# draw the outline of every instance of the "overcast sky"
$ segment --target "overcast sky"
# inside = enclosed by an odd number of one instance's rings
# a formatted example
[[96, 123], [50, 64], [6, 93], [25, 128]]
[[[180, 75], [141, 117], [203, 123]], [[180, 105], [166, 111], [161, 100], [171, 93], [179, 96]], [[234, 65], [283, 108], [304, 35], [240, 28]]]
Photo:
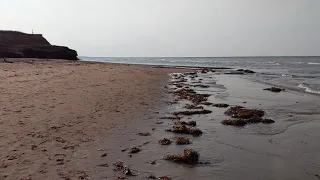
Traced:
[[41, 33], [51, 44], [65, 45], [78, 51], [78, 55], [87, 56], [243, 56], [286, 55], [320, 55], [320, 0], [89, 0], [0, 0], [0, 29], [18, 30], [30, 33], [33, 28], [35, 33]]

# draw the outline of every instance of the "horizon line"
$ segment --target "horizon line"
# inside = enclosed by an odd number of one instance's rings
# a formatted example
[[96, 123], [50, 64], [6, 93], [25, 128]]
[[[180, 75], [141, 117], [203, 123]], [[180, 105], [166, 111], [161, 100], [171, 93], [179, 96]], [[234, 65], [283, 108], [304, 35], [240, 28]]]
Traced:
[[82, 57], [99, 58], [262, 58], [262, 57], [266, 58], [271, 57], [271, 58], [276, 57], [320, 57], [320, 55], [304, 55], [296, 56], [288, 55], [286, 56], [79, 56], [77, 57]]

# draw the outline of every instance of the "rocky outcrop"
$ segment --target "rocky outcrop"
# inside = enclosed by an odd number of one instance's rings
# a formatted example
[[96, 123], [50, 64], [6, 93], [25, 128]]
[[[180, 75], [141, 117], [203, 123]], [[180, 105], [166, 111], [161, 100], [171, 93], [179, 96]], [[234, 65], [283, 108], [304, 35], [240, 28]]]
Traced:
[[77, 52], [67, 47], [51, 45], [41, 34], [28, 34], [20, 32], [12, 31], [0, 31], [0, 58], [32, 58], [55, 59], [61, 59], [74, 60], [78, 60], [77, 56], [78, 56]]

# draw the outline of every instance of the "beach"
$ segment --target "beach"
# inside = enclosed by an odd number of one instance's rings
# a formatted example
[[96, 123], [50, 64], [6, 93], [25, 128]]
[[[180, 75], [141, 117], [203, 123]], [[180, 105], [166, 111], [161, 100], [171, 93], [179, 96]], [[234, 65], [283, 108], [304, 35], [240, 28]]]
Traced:
[[[125, 178], [134, 180], [167, 177], [174, 179], [224, 179], [228, 180], [237, 179], [280, 179], [319, 179], [320, 145], [316, 142], [320, 136], [319, 129], [320, 106], [319, 96], [289, 89], [276, 93], [264, 90], [271, 86], [250, 80], [255, 73], [248, 71], [243, 73], [225, 68], [183, 68], [146, 65], [137, 65], [76, 61], [23, 59], [19, 60], [11, 59], [7, 63], [1, 62], [0, 72], [1, 86], [1, 110], [0, 133], [1, 163], [0, 178], [6, 180], [28, 178], [33, 180], [44, 179], [88, 179], [92, 180]], [[237, 126], [223, 124], [223, 120], [236, 119], [233, 114], [229, 116], [227, 112], [233, 108], [239, 108], [247, 111], [262, 112], [261, 117], [238, 119], [245, 124]], [[199, 160], [194, 164], [173, 162], [164, 160], [167, 155], [183, 153], [184, 149], [192, 149], [199, 153]], [[188, 132], [176, 131], [175, 127], [182, 127], [180, 123], [188, 123], [193, 121], [194, 125], [186, 125]], [[179, 137], [188, 138], [191, 142], [180, 146], [174, 141]], [[117, 163], [122, 162], [132, 173], [124, 173], [123, 169], [117, 170]], [[160, 146], [159, 141], [164, 138], [171, 140], [173, 144]], [[197, 128], [201, 133], [194, 133]], [[133, 153], [132, 149], [139, 150]]]
[[60, 60], [54, 60], [46, 61], [34, 59], [26, 59], [22, 60], [10, 59], [13, 63], [7, 63], [1, 62], [0, 73], [1, 86], [0, 105], [1, 116], [0, 127], [0, 138], [1, 162], [0, 179], [17, 179], [30, 177], [34, 179], [78, 179], [82, 177], [86, 178], [90, 174], [81, 163], [85, 157], [79, 157], [79, 150], [85, 149], [85, 144], [96, 140], [102, 137], [112, 137], [112, 131], [135, 121], [152, 107], [161, 98], [161, 87], [165, 86], [168, 75], [174, 69], [156, 68], [150, 66], [68, 61]]

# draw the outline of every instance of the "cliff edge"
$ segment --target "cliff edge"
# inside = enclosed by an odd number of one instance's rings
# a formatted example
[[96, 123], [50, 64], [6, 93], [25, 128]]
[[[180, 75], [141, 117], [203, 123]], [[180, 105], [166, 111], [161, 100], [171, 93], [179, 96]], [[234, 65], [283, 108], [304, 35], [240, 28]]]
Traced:
[[56, 59], [78, 60], [78, 55], [76, 51], [68, 48], [69, 47], [51, 45], [41, 34], [28, 34], [20, 32], [14, 31], [0, 31], [0, 58], [33, 58]]

